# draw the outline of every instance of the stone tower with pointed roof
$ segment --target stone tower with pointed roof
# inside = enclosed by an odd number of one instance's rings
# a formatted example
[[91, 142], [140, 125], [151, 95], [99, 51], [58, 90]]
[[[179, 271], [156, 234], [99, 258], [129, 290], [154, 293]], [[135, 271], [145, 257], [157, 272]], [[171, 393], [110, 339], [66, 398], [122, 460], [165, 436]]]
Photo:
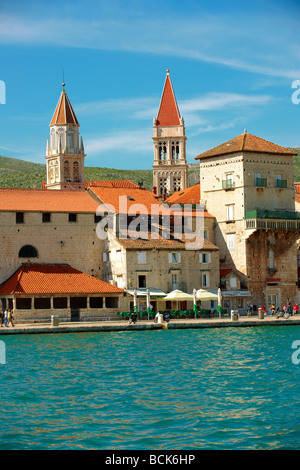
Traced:
[[186, 141], [184, 121], [180, 115], [169, 73], [168, 69], [157, 117], [153, 121], [154, 162], [153, 167], [153, 185], [156, 189], [159, 196], [166, 197], [177, 191], [188, 188], [188, 166], [186, 162]]
[[296, 241], [299, 237], [300, 220], [295, 211], [295, 197], [293, 159], [298, 153], [248, 133], [246, 129], [243, 133], [195, 157], [200, 163], [201, 201], [209, 212], [215, 216], [215, 243], [220, 249], [220, 269], [230, 268], [238, 272], [242, 283], [248, 288], [252, 297], [249, 302], [259, 306], [280, 306], [289, 299], [294, 302], [297, 297], [297, 258]]
[[79, 124], [69, 99], [65, 90], [65, 85], [63, 82], [63, 88], [50, 124], [50, 140], [47, 138], [46, 161], [47, 180], [46, 189], [65, 189], [84, 190], [85, 186], [84, 167], [84, 159], [85, 157], [82, 136], [79, 140]]

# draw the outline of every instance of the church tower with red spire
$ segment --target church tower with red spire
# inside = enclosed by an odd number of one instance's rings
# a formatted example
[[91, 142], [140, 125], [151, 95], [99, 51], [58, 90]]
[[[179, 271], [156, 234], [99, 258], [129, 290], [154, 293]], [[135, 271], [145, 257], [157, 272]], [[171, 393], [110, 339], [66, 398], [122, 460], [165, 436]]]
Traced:
[[186, 160], [186, 141], [184, 121], [180, 115], [168, 69], [157, 117], [153, 121], [154, 162], [153, 167], [153, 185], [157, 190], [159, 196], [166, 197], [177, 191], [188, 188], [188, 166]]
[[85, 157], [82, 136], [79, 141], [79, 124], [69, 99], [65, 90], [65, 85], [63, 82], [63, 88], [57, 105], [50, 124], [50, 142], [47, 138], [46, 161], [47, 181], [46, 185], [47, 189], [66, 189], [85, 190], [84, 161]]

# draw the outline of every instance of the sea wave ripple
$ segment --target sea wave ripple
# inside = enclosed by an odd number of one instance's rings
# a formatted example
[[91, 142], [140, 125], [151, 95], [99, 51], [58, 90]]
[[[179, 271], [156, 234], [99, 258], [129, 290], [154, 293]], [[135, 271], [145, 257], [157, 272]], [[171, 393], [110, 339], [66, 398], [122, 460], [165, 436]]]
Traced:
[[5, 337], [6, 351], [6, 365], [0, 365], [1, 386], [4, 398], [1, 403], [0, 449], [139, 449], [173, 450], [212, 449], [299, 449], [300, 427], [299, 423], [300, 367], [292, 362], [292, 342], [300, 339], [300, 327], [296, 326], [278, 327], [235, 328], [191, 330], [173, 330], [50, 335]]

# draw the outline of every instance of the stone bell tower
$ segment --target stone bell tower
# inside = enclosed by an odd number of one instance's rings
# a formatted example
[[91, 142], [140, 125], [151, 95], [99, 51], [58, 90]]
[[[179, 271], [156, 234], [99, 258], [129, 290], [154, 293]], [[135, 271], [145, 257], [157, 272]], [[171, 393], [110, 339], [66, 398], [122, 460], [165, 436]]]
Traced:
[[47, 189], [56, 189], [61, 190], [65, 189], [74, 190], [84, 190], [85, 186], [84, 167], [84, 159], [85, 157], [82, 136], [79, 140], [79, 125], [78, 121], [65, 90], [65, 84], [63, 83], [63, 88], [57, 105], [50, 124], [50, 142], [47, 138], [46, 159], [47, 181], [46, 185]]
[[186, 160], [186, 141], [184, 121], [180, 115], [173, 88], [170, 77], [169, 70], [167, 70], [167, 74], [157, 117], [153, 119], [154, 164], [153, 165], [153, 186], [157, 188], [157, 195], [166, 197], [177, 191], [188, 188], [188, 166]]

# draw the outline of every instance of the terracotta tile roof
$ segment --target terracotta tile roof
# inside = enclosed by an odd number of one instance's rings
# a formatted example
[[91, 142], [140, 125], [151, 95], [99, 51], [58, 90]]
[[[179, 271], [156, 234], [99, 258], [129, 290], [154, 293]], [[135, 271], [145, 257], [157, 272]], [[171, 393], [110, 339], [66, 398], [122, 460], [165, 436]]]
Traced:
[[178, 203], [179, 204], [199, 204], [200, 202], [201, 195], [200, 194], [200, 185], [199, 183], [195, 185], [188, 188], [184, 190], [178, 191], [174, 193], [168, 198], [164, 201], [168, 204]]
[[124, 290], [77, 270], [66, 264], [37, 264], [25, 263], [5, 282], [0, 287], [0, 295], [25, 294], [78, 294], [82, 293], [87, 294], [105, 294], [124, 293]]
[[170, 78], [169, 73], [167, 73], [161, 100], [159, 109], [156, 121], [156, 126], [176, 126], [180, 125], [180, 116], [178, 107]]
[[67, 95], [64, 89], [62, 91], [54, 113], [51, 121], [50, 126], [55, 125], [59, 125], [70, 124], [74, 125], [79, 126], [79, 124], [71, 104]]
[[91, 187], [99, 187], [120, 188], [139, 188], [139, 186], [129, 180], [98, 180], [96, 181], [86, 181], [85, 186], [86, 190], [87, 189]]
[[[125, 248], [129, 250], [147, 250], [155, 248], [156, 249], [164, 249], [171, 250], [169, 249], [178, 250], [186, 250], [186, 243], [190, 243], [188, 240], [172, 239], [166, 239], [162, 238], [156, 239], [151, 239], [151, 234], [149, 233], [147, 239], [143, 239], [119, 238], [117, 239], [120, 244]], [[215, 251], [220, 249], [206, 239], [201, 239], [202, 245], [201, 250]]]
[[0, 188], [0, 211], [19, 211], [23, 212], [30, 211], [53, 212], [68, 212], [83, 213], [81, 212], [95, 213], [99, 204], [85, 191], [72, 191], [66, 190], [62, 191], [56, 190], [30, 189]]
[[231, 272], [232, 272], [232, 269], [220, 269], [220, 278], [225, 277]]
[[[200, 185], [199, 183], [189, 188], [173, 193], [170, 197], [166, 199], [165, 203], [168, 204], [172, 207], [173, 204], [188, 205], [200, 204], [201, 195], [200, 192]], [[187, 215], [192, 215], [194, 216], [198, 215], [201, 217], [209, 217], [214, 218], [214, 216], [210, 214], [205, 210], [204, 211], [198, 208], [197, 210], [193, 209], [192, 208], [191, 213], [188, 212], [186, 207], [184, 214]]]
[[244, 132], [244, 133], [222, 144], [195, 157], [196, 161], [198, 158], [199, 160], [216, 156], [240, 152], [249, 152], [262, 153], [286, 155], [297, 155], [297, 153], [287, 148], [285, 148], [248, 133]]
[[[157, 209], [160, 205], [152, 193], [143, 188], [135, 187], [106, 187], [92, 187], [88, 190], [99, 199], [99, 203], [108, 204], [112, 205], [117, 213], [137, 214], [134, 205], [138, 204], [143, 205], [141, 213], [151, 214], [155, 209], [150, 207], [154, 204]], [[127, 206], [127, 210], [123, 207]]]

